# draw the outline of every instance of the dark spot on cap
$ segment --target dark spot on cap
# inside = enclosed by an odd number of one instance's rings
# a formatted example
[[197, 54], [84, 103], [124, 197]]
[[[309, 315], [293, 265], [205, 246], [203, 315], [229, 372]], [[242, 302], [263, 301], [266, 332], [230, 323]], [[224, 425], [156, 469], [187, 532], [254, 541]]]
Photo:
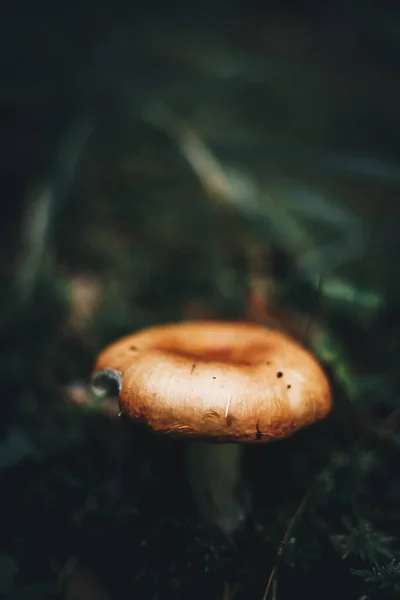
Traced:
[[287, 386], [287, 389], [290, 389], [291, 387], [291, 386], [289, 383]]
[[257, 421], [256, 427], [255, 440], [257, 441], [261, 439], [262, 435], [262, 433], [259, 428], [259, 422]]
[[195, 360], [192, 365], [190, 374], [194, 374], [193, 373], [196, 367], [197, 363]]
[[213, 377], [214, 381], [216, 378], [214, 375]]
[[130, 346], [130, 350], [135, 351], [139, 348], [136, 347], [138, 346], [132, 345]]
[[277, 377], [280, 378], [283, 376], [283, 373], [279, 371], [278, 373], [277, 371]]

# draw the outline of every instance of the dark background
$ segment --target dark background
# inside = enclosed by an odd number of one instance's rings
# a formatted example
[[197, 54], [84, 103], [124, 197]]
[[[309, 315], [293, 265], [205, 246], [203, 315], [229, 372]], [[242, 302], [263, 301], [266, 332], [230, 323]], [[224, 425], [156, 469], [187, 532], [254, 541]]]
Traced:
[[[0, 593], [8, 600], [44, 598], [262, 598], [271, 569], [279, 565], [275, 600], [297, 597], [358, 599], [395, 598], [400, 594], [398, 434], [399, 281], [398, 272], [400, 208], [399, 199], [400, 12], [397, 2], [219, 2], [92, 5], [14, 2], [3, 7], [0, 21], [1, 63], [2, 282], [4, 349], [1, 363], [3, 415], [0, 426]], [[284, 442], [247, 451], [246, 465], [255, 493], [255, 509], [247, 530], [238, 534], [235, 549], [215, 530], [200, 521], [183, 477], [184, 448], [179, 442], [155, 438], [135, 425], [116, 419], [116, 402], [95, 404], [88, 385], [96, 353], [119, 336], [156, 323], [209, 317], [255, 321], [283, 328], [309, 347], [325, 365], [335, 391], [335, 410], [329, 420]], [[234, 186], [231, 194], [208, 188], [180, 148], [176, 123], [190, 127], [216, 159], [220, 175]], [[278, 560], [276, 553], [295, 513], [297, 518]], [[301, 514], [296, 512], [304, 496], [308, 500]]]

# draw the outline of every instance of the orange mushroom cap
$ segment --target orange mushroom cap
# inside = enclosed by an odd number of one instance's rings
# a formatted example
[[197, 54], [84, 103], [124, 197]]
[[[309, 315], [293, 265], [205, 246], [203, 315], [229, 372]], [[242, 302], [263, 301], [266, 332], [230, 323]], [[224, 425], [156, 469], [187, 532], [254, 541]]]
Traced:
[[93, 387], [100, 387], [104, 379], [115, 378], [120, 388], [120, 407], [124, 413], [147, 424], [153, 431], [183, 438], [194, 438], [218, 442], [263, 442], [287, 437], [296, 431], [325, 417], [331, 409], [332, 397], [329, 383], [321, 367], [311, 353], [286, 334], [256, 324], [200, 321], [152, 327], [138, 332], [115, 342], [100, 354], [95, 365]]

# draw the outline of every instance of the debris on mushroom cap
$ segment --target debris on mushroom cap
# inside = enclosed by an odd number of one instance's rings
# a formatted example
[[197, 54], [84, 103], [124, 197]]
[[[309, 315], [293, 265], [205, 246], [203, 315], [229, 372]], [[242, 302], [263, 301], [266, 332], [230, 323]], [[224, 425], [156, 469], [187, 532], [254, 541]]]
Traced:
[[330, 385], [320, 365], [310, 352], [284, 333], [249, 323], [240, 323], [198, 321], [154, 327], [140, 331], [116, 342], [104, 350], [97, 359], [92, 385], [99, 387], [99, 382], [108, 378], [120, 384], [120, 409], [128, 415], [145, 423], [154, 431], [179, 437], [194, 438], [220, 442], [264, 442], [287, 437], [296, 431], [323, 418], [329, 413], [332, 403]]

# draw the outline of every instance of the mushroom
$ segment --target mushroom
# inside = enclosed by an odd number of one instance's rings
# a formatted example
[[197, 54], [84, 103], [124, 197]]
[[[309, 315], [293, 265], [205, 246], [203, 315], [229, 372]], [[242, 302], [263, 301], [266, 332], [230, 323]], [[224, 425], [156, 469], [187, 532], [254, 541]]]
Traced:
[[94, 392], [105, 395], [112, 385], [118, 387], [121, 411], [134, 419], [143, 422], [155, 432], [188, 440], [187, 459], [188, 479], [201, 513], [215, 523], [228, 535], [234, 532], [246, 519], [250, 510], [250, 495], [243, 473], [242, 464], [243, 444], [268, 442], [286, 438], [298, 430], [323, 418], [330, 412], [332, 402], [330, 386], [321, 366], [309, 352], [286, 334], [255, 324], [233, 322], [195, 321], [149, 328], [119, 340], [101, 352], [95, 365], [92, 381]]

